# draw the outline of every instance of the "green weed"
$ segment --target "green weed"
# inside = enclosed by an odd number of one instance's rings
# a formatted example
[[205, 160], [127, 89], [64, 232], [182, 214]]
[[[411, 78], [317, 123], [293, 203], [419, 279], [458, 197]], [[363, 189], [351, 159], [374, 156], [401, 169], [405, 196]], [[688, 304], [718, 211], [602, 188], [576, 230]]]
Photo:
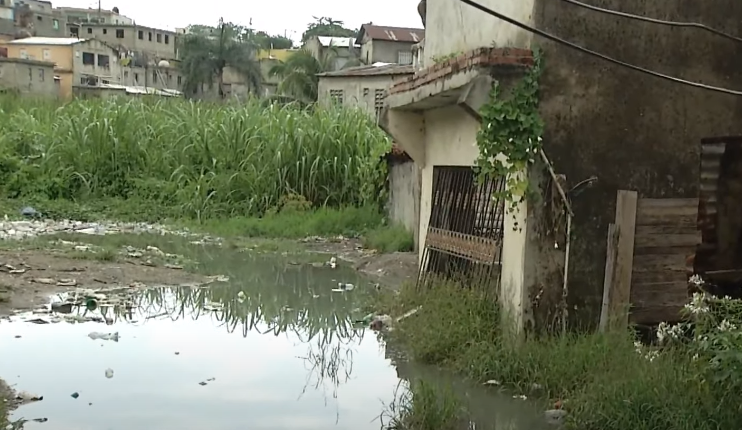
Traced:
[[[721, 345], [732, 345], [733, 331], [722, 331], [726, 343], [718, 343], [706, 360], [692, 359], [709, 350], [685, 346], [659, 349], [636, 344], [633, 333], [586, 334], [536, 338], [514, 341], [501, 329], [500, 316], [492, 296], [474, 288], [464, 288], [454, 283], [439, 283], [424, 291], [406, 285], [397, 296], [385, 291], [378, 300], [378, 308], [394, 316], [420, 305], [418, 313], [402, 322], [390, 334], [390, 341], [402, 344], [414, 359], [430, 364], [448, 367], [476, 381], [496, 381], [506, 387], [542, 401], [545, 408], [552, 408], [555, 401], [560, 401], [568, 411], [567, 428], [585, 430], [642, 429], [708, 430], [735, 427], [742, 418], [738, 402], [729, 388], [737, 384], [730, 371], [740, 373], [736, 363], [738, 353], [727, 349]], [[704, 339], [713, 339], [710, 333], [700, 333], [701, 345]]]
[[388, 430], [457, 430], [469, 428], [466, 410], [452, 390], [443, 390], [422, 380], [417, 380], [410, 383], [409, 389], [405, 389], [400, 393], [400, 386], [397, 387], [394, 401], [386, 407], [381, 416], [382, 428]]
[[414, 238], [413, 233], [407, 230], [404, 226], [394, 224], [387, 226], [380, 226], [367, 232], [364, 236], [363, 244], [366, 248], [375, 249], [385, 253], [400, 252], [409, 252], [414, 250]]

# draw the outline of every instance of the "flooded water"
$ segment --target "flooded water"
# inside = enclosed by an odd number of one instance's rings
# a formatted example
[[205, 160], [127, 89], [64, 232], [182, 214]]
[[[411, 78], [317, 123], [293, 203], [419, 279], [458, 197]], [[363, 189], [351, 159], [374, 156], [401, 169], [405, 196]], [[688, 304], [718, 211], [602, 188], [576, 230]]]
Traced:
[[[94, 310], [72, 309], [72, 314], [100, 317], [108, 322], [34, 324], [22, 316], [0, 323], [0, 376], [15, 388], [43, 396], [43, 400], [18, 408], [11, 419], [47, 419], [43, 423], [27, 421], [25, 429], [85, 430], [294, 429], [379, 429], [383, 403], [393, 401], [400, 379], [421, 377], [452, 385], [475, 406], [481, 422], [476, 428], [535, 430], [542, 427], [541, 416], [524, 402], [452, 380], [433, 371], [408, 364], [392, 364], [375, 333], [353, 323], [362, 316], [360, 309], [373, 282], [342, 266], [335, 269], [308, 264], [295, 265], [289, 257], [238, 252], [211, 246], [191, 246], [139, 237], [131, 241], [147, 240], [168, 252], [178, 252], [197, 261], [198, 270], [226, 277], [206, 287], [164, 287], [145, 290], [133, 298], [137, 306], [131, 310], [101, 307]], [[354, 284], [353, 291], [333, 292], [339, 282]], [[115, 339], [91, 337], [92, 332], [119, 333]]]

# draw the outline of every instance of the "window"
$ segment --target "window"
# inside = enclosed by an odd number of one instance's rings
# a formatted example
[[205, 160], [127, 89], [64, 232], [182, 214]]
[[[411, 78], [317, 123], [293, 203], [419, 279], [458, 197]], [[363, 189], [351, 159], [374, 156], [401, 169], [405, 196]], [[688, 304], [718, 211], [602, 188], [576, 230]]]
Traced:
[[45, 80], [45, 70], [41, 68], [39, 70], [38, 68], [39, 76], [39, 80], [40, 82], [44, 82]]
[[30, 66], [28, 69], [29, 81], [33, 81], [33, 70]]
[[107, 33], [107, 29], [104, 28], [102, 31], [102, 32], [105, 36]]
[[172, 79], [172, 75], [169, 73], [167, 73], [166, 76], [166, 81], [169, 83], [171, 83]]
[[128, 80], [129, 76], [129, 72], [128, 71], [124, 71], [124, 79]]
[[143, 40], [144, 38], [144, 32], [141, 30], [139, 30], [138, 33], [138, 38], [139, 40]]
[[93, 33], [93, 29], [91, 28], [87, 28], [87, 32], [88, 34], [92, 34]]
[[95, 55], [92, 53], [87, 52], [83, 52], [82, 57], [82, 61], [84, 65], [94, 65], [95, 61]]
[[157, 72], [155, 69], [152, 73], [152, 77], [153, 83], [156, 83], [157, 81]]
[[125, 34], [123, 29], [116, 29], [116, 38], [117, 38], [121, 39], [124, 38]]
[[165, 44], [169, 44], [169, 35], [165, 35], [164, 38], [164, 42]]
[[42, 16], [38, 15], [37, 14], [37, 19], [38, 21], [42, 21]]
[[344, 91], [342, 90], [330, 90], [330, 99], [335, 103], [339, 105], [343, 104]]
[[182, 84], [182, 78], [181, 76], [177, 76], [177, 84], [180, 85]]
[[48, 61], [51, 60], [51, 51], [48, 49], [43, 49], [42, 53], [43, 59], [44, 61]]
[[134, 73], [134, 82], [137, 83], [139, 82], [139, 75], [138, 73]]
[[402, 65], [408, 65], [412, 64], [412, 52], [410, 51], [399, 51], [398, 54], [398, 63]]
[[72, 35], [72, 36], [77, 37], [79, 34], [79, 28], [77, 27], [72, 27], [71, 29], [70, 27], [70, 31]]
[[157, 43], [161, 43], [162, 41], [162, 34], [158, 34], [160, 33], [156, 34], [156, 39]]
[[369, 88], [363, 88], [363, 96], [366, 97], [368, 96], [370, 91]]
[[85, 77], [81, 77], [80, 82], [81, 85], [86, 85], [87, 83], [87, 78]]
[[374, 104], [377, 122], [380, 117], [384, 106], [385, 90], [383, 89], [376, 89], [374, 95], [375, 99]]
[[151, 41], [153, 40], [152, 33], [153, 32], [148, 32], [148, 41], [152, 42]]
[[59, 30], [59, 20], [55, 19], [53, 19], [53, 27], [55, 30]]
[[109, 68], [110, 66], [110, 57], [107, 55], [98, 54], [97, 57], [97, 65], [100, 67], [105, 68]]

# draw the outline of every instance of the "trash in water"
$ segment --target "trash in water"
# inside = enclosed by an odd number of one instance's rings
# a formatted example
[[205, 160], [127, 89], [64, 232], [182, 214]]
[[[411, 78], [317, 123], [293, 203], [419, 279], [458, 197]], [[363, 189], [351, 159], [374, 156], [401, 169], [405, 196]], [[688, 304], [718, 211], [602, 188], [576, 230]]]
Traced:
[[496, 380], [489, 380], [485, 382], [484, 385], [499, 386], [501, 385], [501, 382]]
[[335, 269], [337, 266], [337, 262], [336, 257], [332, 256], [328, 263], [328, 265], [331, 267], [329, 268]]
[[111, 379], [114, 375], [114, 371], [110, 368], [105, 371], [105, 377], [109, 379]]
[[72, 287], [77, 285], [77, 281], [73, 279], [62, 279], [58, 281], [57, 281], [56, 285], [59, 286]]
[[113, 340], [114, 342], [118, 342], [119, 340], [119, 334], [118, 332], [112, 333], [108, 333], [92, 332], [87, 336], [89, 337], [93, 340]]
[[75, 399], [77, 399], [79, 397], [79, 393], [75, 392], [71, 394], [71, 397]]
[[23, 402], [28, 402], [39, 401], [43, 400], [43, 396], [41, 396], [35, 395], [26, 391], [20, 391], [22, 392], [18, 392], [16, 396], [16, 400], [19, 400]]
[[30, 281], [32, 282], [47, 285], [52, 285], [56, 284], [56, 281], [50, 278], [35, 278]]
[[49, 324], [49, 321], [44, 320], [40, 318], [35, 318], [37, 319], [32, 319], [27, 321], [27, 322], [35, 324]]
[[209, 382], [215, 381], [215, 378], [211, 377], [213, 378], [210, 378], [205, 381], [199, 382], [199, 385], [204, 386]]
[[241, 291], [237, 294], [237, 298], [239, 303], [243, 303], [246, 299], [246, 294], [242, 291]]
[[341, 292], [350, 291], [354, 289], [355, 288], [353, 284], [339, 282], [337, 288], [332, 290], [334, 292]]
[[59, 302], [55, 302], [51, 304], [51, 310], [54, 312], [68, 314], [72, 312], [73, 304], [71, 303]]

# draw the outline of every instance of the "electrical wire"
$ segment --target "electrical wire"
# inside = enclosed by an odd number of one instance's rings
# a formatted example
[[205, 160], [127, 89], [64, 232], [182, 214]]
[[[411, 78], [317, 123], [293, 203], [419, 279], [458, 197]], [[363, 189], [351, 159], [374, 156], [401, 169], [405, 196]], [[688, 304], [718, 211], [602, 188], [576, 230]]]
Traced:
[[560, 0], [566, 3], [594, 11], [641, 21], [657, 24], [676, 27], [688, 27], [701, 29], [722, 37], [738, 42], [742, 42], [742, 38], [734, 36], [703, 24], [698, 23], [669, 21], [636, 15], [595, 6], [575, 0]]
[[712, 91], [731, 95], [742, 96], [742, 91], [728, 89], [685, 80], [657, 72], [615, 59], [606, 55], [588, 49], [518, 21], [486, 7], [471, 0], [458, 0], [463, 3], [475, 8], [485, 13], [551, 41], [568, 46], [578, 51], [624, 67], [633, 70], [676, 83]]

